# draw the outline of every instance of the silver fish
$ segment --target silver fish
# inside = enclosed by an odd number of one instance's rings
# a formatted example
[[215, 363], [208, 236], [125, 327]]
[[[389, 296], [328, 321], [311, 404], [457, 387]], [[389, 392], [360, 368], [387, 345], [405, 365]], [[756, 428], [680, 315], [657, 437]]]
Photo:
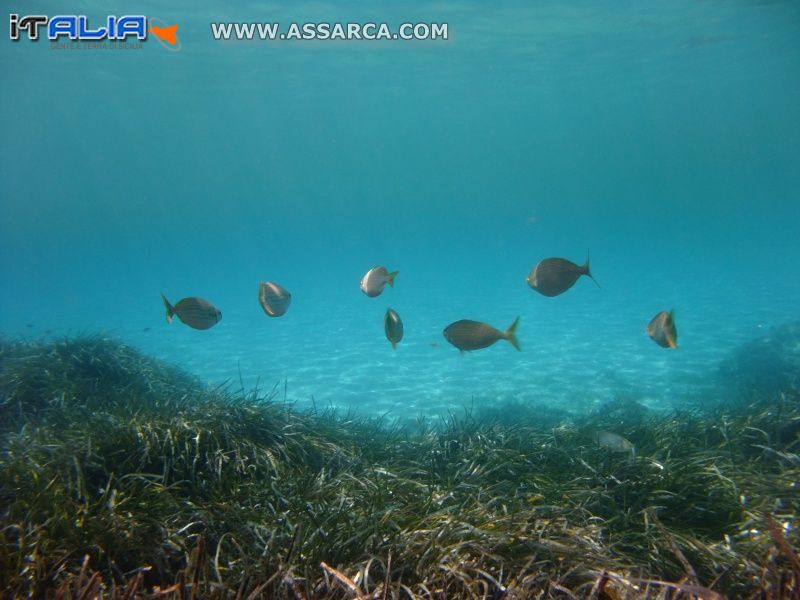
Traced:
[[597, 441], [599, 446], [615, 453], [624, 453], [629, 452], [633, 454], [635, 453], [635, 447], [629, 440], [618, 434], [607, 431], [599, 431], [597, 434]]
[[278, 284], [273, 282], [260, 282], [259, 287], [259, 303], [266, 314], [271, 317], [276, 317], [281, 316], [286, 313], [291, 302], [291, 294], [284, 288]]
[[546, 296], [551, 297], [564, 293], [574, 285], [580, 276], [585, 275], [593, 279], [590, 269], [588, 256], [584, 265], [578, 265], [568, 260], [560, 258], [546, 258], [535, 265], [525, 280], [533, 289]]
[[397, 312], [390, 308], [388, 308], [384, 319], [384, 325], [386, 337], [390, 342], [394, 350], [397, 344], [402, 340], [404, 331], [402, 320]]
[[191, 297], [182, 299], [173, 306], [169, 302], [162, 292], [161, 296], [166, 310], [166, 315], [167, 323], [171, 323], [174, 315], [177, 315], [182, 322], [193, 328], [203, 330], [208, 329], [212, 327], [221, 320], [222, 315], [221, 311], [208, 301], [197, 297]]
[[674, 318], [674, 311], [661, 311], [651, 320], [647, 327], [647, 332], [650, 338], [654, 340], [659, 345], [663, 347], [673, 349], [677, 347], [677, 331]]
[[393, 288], [395, 278], [399, 272], [395, 271], [390, 273], [384, 266], [376, 266], [369, 270], [363, 277], [360, 283], [360, 287], [363, 293], [370, 297], [375, 297], [381, 294], [387, 282]]
[[499, 340], [508, 340], [517, 350], [521, 350], [515, 334], [519, 320], [518, 316], [506, 331], [500, 331], [485, 323], [469, 320], [462, 320], [452, 323], [444, 329], [443, 334], [448, 341], [462, 352], [484, 348], [490, 346]]

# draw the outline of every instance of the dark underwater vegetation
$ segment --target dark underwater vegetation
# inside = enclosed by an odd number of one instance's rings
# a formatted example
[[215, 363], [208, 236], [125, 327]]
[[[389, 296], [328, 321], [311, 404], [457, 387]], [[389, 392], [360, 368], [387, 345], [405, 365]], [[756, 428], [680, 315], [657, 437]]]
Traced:
[[[54, 39], [19, 37], [0, 45], [0, 599], [388, 599], [800, 600], [800, 242], [800, 0], [484, 1], [111, 2], [35, 0], [8, 4], [18, 19], [62, 16], [97, 29], [126, 15], [151, 21], [142, 44]], [[447, 40], [217, 39], [215, 25], [324, 23], [448, 24]]]
[[[800, 498], [800, 395], [797, 364], [788, 353], [800, 343], [800, 327], [790, 324], [733, 351], [720, 368], [728, 399], [661, 412], [652, 411], [623, 395], [590, 413], [574, 414], [522, 403], [484, 410], [475, 405], [440, 420], [406, 424], [318, 408], [301, 412], [288, 402], [285, 385], [249, 390], [234, 384], [213, 388], [116, 340], [98, 336], [0, 343], [0, 582], [8, 597], [423, 598], [710, 598], [797, 598], [800, 592], [797, 521]], [[597, 430], [615, 431], [635, 444], [636, 453], [613, 453], [595, 443]], [[783, 357], [781, 379], [774, 376], [777, 357]]]

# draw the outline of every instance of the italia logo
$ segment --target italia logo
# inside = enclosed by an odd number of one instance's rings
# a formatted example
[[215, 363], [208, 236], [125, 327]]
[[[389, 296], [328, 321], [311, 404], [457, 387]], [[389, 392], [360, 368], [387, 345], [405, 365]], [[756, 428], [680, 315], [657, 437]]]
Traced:
[[159, 19], [141, 15], [107, 16], [105, 21], [95, 27], [90, 26], [88, 17], [84, 15], [59, 15], [51, 17], [44, 15], [29, 15], [21, 16], [12, 12], [10, 16], [10, 40], [19, 41], [23, 31], [30, 41], [37, 41], [42, 31], [50, 41], [58, 41], [63, 38], [73, 41], [91, 41], [95, 42], [104, 40], [123, 41], [130, 39], [145, 41], [150, 33], [168, 50], [176, 51], [181, 49], [181, 43], [177, 36], [178, 24], [169, 26]]

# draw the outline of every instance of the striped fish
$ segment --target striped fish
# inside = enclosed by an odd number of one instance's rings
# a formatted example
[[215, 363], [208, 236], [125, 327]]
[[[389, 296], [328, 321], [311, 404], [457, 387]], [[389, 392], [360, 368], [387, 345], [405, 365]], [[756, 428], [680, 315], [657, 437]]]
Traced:
[[490, 346], [499, 340], [508, 340], [517, 350], [521, 350], [516, 337], [516, 331], [519, 321], [518, 316], [511, 325], [504, 331], [500, 331], [485, 323], [469, 320], [461, 320], [453, 323], [446, 327], [443, 332], [444, 338], [462, 352], [480, 349]]
[[200, 298], [194, 297], [185, 298], [172, 306], [162, 292], [161, 296], [166, 310], [166, 315], [167, 323], [171, 323], [174, 315], [177, 315], [182, 322], [193, 328], [203, 330], [208, 329], [213, 326], [221, 320], [222, 315], [221, 311], [208, 301]]
[[291, 299], [291, 294], [284, 288], [278, 284], [273, 282], [260, 282], [259, 289], [259, 302], [262, 308], [268, 316], [275, 317], [282, 316], [288, 309]]

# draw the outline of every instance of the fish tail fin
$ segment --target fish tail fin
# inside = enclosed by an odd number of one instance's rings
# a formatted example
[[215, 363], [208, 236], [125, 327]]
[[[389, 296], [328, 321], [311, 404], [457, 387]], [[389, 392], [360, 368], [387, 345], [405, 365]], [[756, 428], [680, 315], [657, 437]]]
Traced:
[[174, 308], [169, 302], [162, 292], [161, 294], [162, 300], [164, 304], [166, 311], [166, 319], [168, 324], [171, 324], [174, 314]]
[[518, 351], [521, 351], [521, 348], [517, 339], [516, 335], [516, 331], [519, 321], [520, 317], [518, 316], [508, 328], [505, 332], [505, 339], [509, 341]]
[[396, 277], [399, 273], [399, 271], [393, 271], [387, 275], [387, 282], [392, 288], [394, 285], [394, 281]]
[[671, 309], [669, 314], [672, 327], [667, 329], [665, 332], [666, 336], [666, 340], [670, 349], [674, 349], [677, 348], [677, 333], [675, 330], [674, 320], [675, 318], [675, 310]]
[[587, 258], [582, 268], [582, 272], [592, 280], [596, 284], [598, 288], [602, 288], [592, 274], [590, 268], [590, 253], [587, 249]]

